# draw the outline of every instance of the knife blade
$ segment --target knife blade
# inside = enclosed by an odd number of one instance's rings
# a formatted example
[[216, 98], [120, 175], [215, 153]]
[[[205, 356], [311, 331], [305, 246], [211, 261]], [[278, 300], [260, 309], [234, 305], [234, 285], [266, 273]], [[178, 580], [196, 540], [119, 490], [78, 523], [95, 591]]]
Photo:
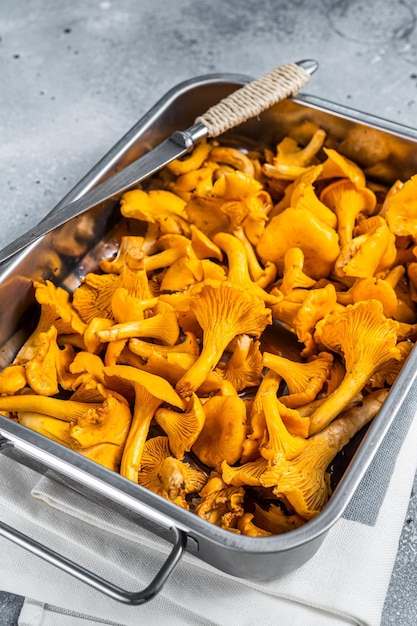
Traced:
[[311, 59], [294, 63], [285, 64], [259, 78], [245, 85], [212, 107], [203, 115], [198, 117], [194, 125], [183, 131], [178, 130], [157, 146], [119, 172], [101, 182], [76, 200], [50, 213], [37, 225], [0, 250], [0, 265], [43, 236], [90, 209], [112, 198], [117, 198], [124, 192], [160, 170], [170, 162], [185, 155], [204, 137], [214, 137], [258, 114], [280, 100], [284, 99], [297, 92], [307, 81], [319, 65]]
[[176, 131], [169, 137], [152, 150], [133, 162], [124, 169], [105, 180], [71, 203], [47, 215], [41, 222], [7, 245], [0, 252], [0, 264], [6, 261], [23, 249], [27, 247], [38, 239], [72, 219], [84, 213], [89, 209], [102, 203], [111, 198], [120, 195], [124, 192], [161, 169], [167, 164], [175, 159], [183, 156], [193, 147], [197, 137], [203, 137], [208, 131], [202, 125], [198, 125], [194, 134], [191, 129], [184, 131]]

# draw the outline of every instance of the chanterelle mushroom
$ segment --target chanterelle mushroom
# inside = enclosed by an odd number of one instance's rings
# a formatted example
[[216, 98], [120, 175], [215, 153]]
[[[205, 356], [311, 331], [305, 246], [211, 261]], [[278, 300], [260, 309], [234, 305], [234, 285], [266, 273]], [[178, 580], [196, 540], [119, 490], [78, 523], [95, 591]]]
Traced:
[[376, 205], [376, 197], [374, 193], [366, 187], [359, 189], [349, 180], [341, 179], [325, 187], [320, 196], [322, 202], [335, 212], [337, 219], [337, 231], [339, 235], [341, 247], [345, 246], [353, 238], [353, 231], [357, 217], [361, 213], [369, 215], [374, 209]]
[[281, 402], [291, 408], [296, 408], [314, 399], [322, 388], [329, 374], [333, 361], [333, 356], [328, 352], [322, 352], [308, 361], [303, 363], [296, 362], [286, 358], [266, 352], [263, 353], [263, 362], [264, 366], [274, 370], [278, 374], [286, 381], [289, 394], [281, 397]]
[[185, 453], [189, 451], [199, 436], [204, 425], [205, 419], [205, 413], [200, 400], [195, 393], [186, 403], [185, 412], [179, 412], [167, 407], [158, 408], [155, 414], [155, 420], [161, 427], [168, 436], [170, 450], [177, 459], [182, 459]]
[[334, 149], [324, 147], [323, 150], [327, 157], [327, 158], [322, 165], [322, 170], [318, 178], [347, 178], [358, 188], [363, 188], [366, 184], [366, 178], [361, 168], [355, 163]]
[[197, 515], [210, 522], [223, 528], [229, 529], [235, 529], [238, 521], [244, 514], [244, 509], [243, 505], [244, 497], [244, 488], [227, 485], [215, 472], [201, 491], [201, 501], [195, 510]]
[[255, 283], [264, 289], [274, 282], [276, 275], [276, 269], [275, 264], [271, 262], [267, 262], [263, 268], [260, 263], [252, 243], [247, 236], [243, 227], [238, 227], [233, 231], [233, 235], [240, 240], [243, 245], [246, 254], [248, 267], [250, 276]]
[[22, 365], [10, 365], [3, 369], [0, 374], [0, 394], [14, 395], [15, 394], [26, 386], [27, 382], [25, 367]]
[[346, 292], [337, 292], [337, 301], [342, 304], [353, 304], [357, 302], [372, 299], [379, 300], [383, 305], [383, 309], [385, 317], [391, 317], [395, 318], [398, 304], [398, 299], [395, 290], [388, 281], [382, 278], [377, 278], [371, 277], [357, 279], [350, 289]]
[[199, 355], [199, 347], [195, 337], [192, 332], [185, 332], [183, 340], [179, 343], [172, 345], [161, 345], [134, 338], [129, 341], [129, 349], [135, 354], [146, 360], [153, 354], [157, 353], [158, 355], [165, 356], [170, 353], [185, 353], [197, 356]]
[[223, 257], [221, 250], [212, 242], [213, 241], [192, 223], [190, 226], [191, 242], [193, 250], [198, 259], [217, 259], [218, 261], [222, 261]]
[[184, 508], [189, 508], [186, 499], [187, 494], [200, 492], [207, 480], [206, 475], [200, 470], [192, 467], [187, 463], [172, 457], [167, 436], [158, 436], [149, 439], [146, 443], [143, 450], [141, 467], [137, 477], [138, 483], [163, 497], [176, 503]]
[[246, 436], [246, 409], [244, 401], [236, 394], [234, 395], [215, 395], [208, 399], [203, 406], [205, 417], [204, 424], [200, 433], [192, 448], [192, 450], [202, 463], [212, 468], [217, 468], [224, 459], [230, 464], [236, 463], [241, 458], [243, 443]]
[[250, 513], [246, 513], [237, 521], [237, 528], [243, 536], [244, 535], [256, 537], [270, 536], [272, 533], [257, 526], [254, 521], [254, 514]]
[[276, 304], [281, 299], [279, 296], [273, 295], [264, 290], [255, 282], [250, 278], [248, 261], [243, 243], [236, 236], [226, 233], [217, 233], [213, 238], [214, 243], [222, 250], [226, 253], [228, 260], [228, 281], [250, 293], [253, 297], [263, 299], [266, 305]]
[[27, 381], [32, 390], [37, 394], [49, 396], [56, 395], [59, 391], [59, 386], [65, 389], [70, 389], [74, 378], [69, 372], [69, 367], [74, 357], [74, 351], [72, 346], [68, 345], [63, 349], [59, 348], [57, 342], [57, 331], [55, 326], [51, 326], [49, 330], [38, 335], [38, 344], [35, 355], [28, 361], [24, 365]]
[[306, 146], [300, 147], [296, 141], [290, 137], [285, 137], [277, 146], [277, 152], [273, 159], [272, 164], [266, 163], [263, 168], [264, 175], [268, 176], [293, 180], [305, 171], [311, 164], [315, 156], [322, 146], [326, 137], [325, 131], [321, 129], [317, 129]]
[[250, 486], [255, 487], [261, 486], [260, 477], [268, 468], [268, 461], [262, 457], [260, 457], [255, 460], [238, 465], [232, 466], [225, 461], [222, 462], [221, 467], [221, 471], [222, 477], [225, 483], [238, 487]]
[[201, 167], [204, 162], [207, 158], [212, 148], [211, 144], [204, 139], [198, 143], [189, 156], [181, 159], [176, 159], [167, 165], [169, 170], [178, 176], [198, 168]]
[[290, 300], [291, 296], [296, 294], [293, 292], [288, 296], [276, 305], [272, 306], [273, 318], [284, 322], [296, 332], [299, 342], [305, 345], [301, 353], [305, 357], [311, 356], [317, 352], [317, 347], [314, 338], [314, 330], [317, 322], [335, 309], [337, 297], [334, 285], [330, 283], [324, 287], [310, 290], [299, 290], [299, 295], [302, 297], [300, 302]]
[[338, 235], [335, 230], [323, 222], [309, 210], [292, 208], [290, 207], [274, 217], [265, 228], [257, 245], [257, 251], [263, 263], [273, 261], [277, 265], [278, 273], [282, 275], [285, 254], [289, 248], [296, 247], [301, 248], [305, 256], [304, 270], [308, 276], [314, 279], [318, 279], [331, 273], [335, 261], [340, 251]]
[[120, 207], [122, 215], [126, 217], [146, 221], [152, 223], [157, 223], [163, 233], [169, 233], [188, 234], [189, 228], [187, 217], [184, 210], [186, 202], [175, 194], [166, 190], [160, 189], [147, 192], [138, 189], [134, 189], [123, 194]]
[[284, 265], [282, 279], [279, 285], [280, 291], [285, 295], [289, 294], [294, 289], [300, 288], [307, 289], [313, 286], [316, 281], [305, 274], [303, 270], [304, 264], [304, 255], [301, 249], [302, 248], [294, 247], [287, 250], [284, 256]]
[[4, 410], [14, 412], [30, 412], [53, 417], [70, 423], [69, 435], [81, 448], [105, 442], [123, 446], [131, 423], [131, 414], [128, 404], [124, 398], [114, 392], [108, 392], [103, 403], [90, 403], [59, 399], [43, 396], [25, 394], [12, 396], [0, 396], [0, 411]]
[[55, 326], [58, 335], [75, 333], [81, 337], [85, 329], [86, 325], [81, 319], [70, 301], [70, 297], [67, 291], [60, 287], [56, 287], [52, 282], [46, 281], [45, 283], [35, 282], [35, 297], [37, 301], [41, 306], [40, 317], [36, 328], [19, 351], [14, 360], [14, 364], [21, 365], [27, 362], [36, 354], [39, 343], [39, 337], [40, 333], [49, 331], [52, 325]]
[[236, 148], [220, 146], [211, 148], [210, 155], [210, 159], [222, 163], [230, 164], [234, 168], [245, 173], [247, 175], [253, 178], [255, 175], [255, 170], [253, 162], [242, 152]]
[[284, 533], [299, 527], [305, 524], [307, 520], [296, 514], [289, 514], [284, 512], [282, 507], [278, 504], [270, 504], [267, 510], [256, 503], [254, 519], [257, 525], [258, 526], [275, 535]]
[[124, 264], [119, 274], [104, 274], [88, 273], [83, 282], [75, 291], [73, 295], [73, 303], [83, 320], [88, 324], [94, 317], [113, 319], [112, 298], [117, 288], [124, 288], [129, 295], [141, 301], [150, 301], [153, 297], [144, 265], [144, 254], [141, 248], [133, 247], [126, 251]]
[[99, 264], [101, 270], [106, 273], [111, 273], [120, 274], [125, 264], [127, 252], [132, 248], [137, 248], [141, 249], [145, 238], [136, 236], [123, 236], [121, 238], [119, 247], [118, 247], [116, 255], [111, 258], [102, 259]]
[[189, 308], [203, 331], [203, 348], [197, 360], [187, 373], [178, 382], [176, 388], [181, 397], [189, 396], [200, 387], [209, 373], [214, 369], [231, 340], [238, 335], [247, 334], [258, 338], [268, 324], [271, 323], [271, 314], [269, 309], [264, 308], [262, 300], [253, 297], [241, 289], [233, 286], [229, 283], [224, 282], [216, 286], [208, 284], [203, 286], [197, 297], [193, 298], [189, 304]]
[[339, 277], [347, 276], [357, 278], [374, 276], [378, 272], [385, 270], [394, 263], [396, 254], [395, 237], [390, 231], [385, 220], [379, 216], [373, 216], [373, 217], [363, 221], [358, 228], [358, 232], [342, 249], [335, 263], [335, 274]]
[[387, 197], [384, 208], [386, 212], [385, 215], [390, 229], [395, 235], [400, 236], [411, 235], [416, 242], [417, 238], [417, 175], [414, 175], [391, 194]]
[[372, 389], [383, 388], [387, 385], [393, 385], [403, 366], [405, 361], [413, 349], [413, 344], [408, 341], [402, 341], [397, 344], [397, 347], [401, 354], [401, 359], [396, 358], [388, 360], [383, 367], [377, 371], [374, 375], [370, 377], [369, 383]]
[[127, 365], [112, 365], [104, 368], [104, 377], [110, 381], [120, 379], [123, 384], [131, 384], [135, 391], [135, 397], [132, 422], [127, 439], [121, 463], [121, 474], [132, 481], [137, 482], [137, 475], [141, 465], [141, 458], [151, 422], [157, 408], [164, 402], [183, 409], [183, 403], [169, 383], [163, 378], [137, 369]]
[[310, 434], [317, 433], [334, 419], [362, 389], [372, 375], [380, 369], [388, 361], [393, 358], [401, 359], [401, 351], [396, 347], [398, 323], [393, 320], [384, 317], [382, 305], [378, 300], [369, 300], [348, 306], [342, 311], [329, 314], [324, 319], [317, 323], [315, 337], [319, 344], [343, 356], [346, 370], [346, 374], [341, 383], [320, 407], [316, 409], [310, 417]]
[[291, 196], [291, 206], [298, 209], [307, 209], [313, 213], [322, 221], [332, 228], [336, 229], [338, 221], [335, 213], [317, 197], [313, 182], [301, 181], [297, 184], [296, 184]]
[[113, 471], [118, 472], [124, 446], [113, 443], [99, 443], [92, 445], [83, 446], [70, 435], [71, 427], [71, 422], [67, 422], [50, 416], [32, 412], [18, 412], [18, 419], [19, 423], [30, 429], [35, 431], [59, 443], [96, 462]]
[[177, 342], [180, 332], [176, 315], [171, 305], [159, 300], [155, 309], [155, 314], [150, 316], [145, 319], [138, 319], [114, 325], [97, 331], [97, 335], [101, 342], [106, 342], [134, 338], [152, 338], [157, 339], [168, 345], [173, 345]]
[[282, 455], [288, 460], [292, 459], [306, 447], [306, 440], [299, 436], [291, 435], [285, 426], [280, 413], [281, 403], [272, 391], [263, 395], [262, 400], [268, 436], [266, 442], [260, 446], [261, 455], [266, 459], [272, 459], [277, 455]]
[[324, 430], [306, 440], [306, 445], [302, 451], [289, 462], [275, 456], [269, 469], [261, 475], [260, 482], [265, 487], [272, 487], [275, 495], [279, 498], [286, 498], [294, 508], [299, 515], [306, 519], [310, 519], [316, 516], [323, 508], [327, 502], [331, 491], [326, 471], [331, 461], [335, 456], [359, 430], [375, 416], [389, 391], [385, 389], [367, 396], [362, 406], [353, 408], [327, 426]]
[[254, 341], [247, 335], [239, 335], [235, 340], [232, 353], [230, 357], [226, 362], [219, 365], [216, 370], [224, 379], [232, 383], [234, 388], [239, 392], [249, 387], [254, 387], [259, 385], [261, 380], [262, 367], [262, 355], [260, 351], [260, 341]]

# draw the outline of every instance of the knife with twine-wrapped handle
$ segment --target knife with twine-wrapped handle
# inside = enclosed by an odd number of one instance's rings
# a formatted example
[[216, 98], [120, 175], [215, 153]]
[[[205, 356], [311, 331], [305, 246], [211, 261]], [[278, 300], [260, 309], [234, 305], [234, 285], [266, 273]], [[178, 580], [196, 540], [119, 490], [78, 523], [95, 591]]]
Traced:
[[286, 63], [272, 70], [260, 78], [250, 82], [233, 92], [196, 119], [194, 125], [183, 131], [176, 131], [159, 145], [117, 173], [98, 184], [79, 198], [47, 215], [40, 223], [0, 250], [0, 263], [7, 261], [20, 251], [51, 231], [95, 206], [111, 198], [116, 197], [161, 169], [170, 162], [189, 153], [198, 141], [207, 137], [216, 137], [251, 118], [255, 117], [276, 103], [298, 92], [307, 82], [319, 65], [315, 60], [304, 60], [296, 63]]

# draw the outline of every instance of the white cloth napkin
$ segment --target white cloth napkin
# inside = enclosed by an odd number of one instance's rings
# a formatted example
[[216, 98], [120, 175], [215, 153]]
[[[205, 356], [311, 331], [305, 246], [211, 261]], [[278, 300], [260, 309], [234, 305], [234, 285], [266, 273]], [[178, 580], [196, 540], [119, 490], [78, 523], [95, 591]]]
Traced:
[[[158, 596], [143, 606], [133, 607], [114, 601], [5, 539], [0, 538], [0, 589], [27, 597], [18, 622], [20, 626], [84, 626], [89, 623], [118, 626], [157, 625], [208, 625], [252, 626], [259, 623], [266, 626], [281, 623], [291, 626], [335, 626], [339, 624], [356, 624], [374, 626], [379, 625], [417, 464], [415, 442], [417, 438], [417, 389], [412, 389], [343, 517], [332, 527], [320, 549], [309, 562], [296, 571], [277, 580], [266, 582], [236, 579], [213, 568], [187, 553]], [[70, 490], [5, 456], [0, 454], [0, 519], [118, 585], [136, 591], [147, 585], [171, 548], [169, 544], [123, 517], [99, 506]]]

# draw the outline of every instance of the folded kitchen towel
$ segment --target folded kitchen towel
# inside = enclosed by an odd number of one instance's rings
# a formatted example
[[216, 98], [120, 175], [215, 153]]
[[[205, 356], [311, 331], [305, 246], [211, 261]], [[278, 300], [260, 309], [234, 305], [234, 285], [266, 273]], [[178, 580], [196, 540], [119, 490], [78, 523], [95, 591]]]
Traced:
[[[90, 623], [123, 626], [143, 624], [158, 625], [210, 625], [251, 626], [258, 623], [272, 626], [279, 622], [296, 626], [334, 626], [338, 624], [357, 624], [375, 626], [379, 625], [417, 464], [415, 441], [417, 437], [417, 390], [412, 388], [343, 517], [331, 528], [318, 552], [298, 570], [281, 578], [266, 582], [236, 579], [210, 566], [187, 552], [159, 594], [145, 605], [133, 607], [115, 601], [5, 539], [0, 538], [0, 589], [27, 597], [19, 621], [20, 626], [85, 626]], [[119, 586], [136, 591], [145, 587], [159, 568], [171, 548], [170, 544], [117, 513], [110, 511], [0, 453], [0, 519]]]

